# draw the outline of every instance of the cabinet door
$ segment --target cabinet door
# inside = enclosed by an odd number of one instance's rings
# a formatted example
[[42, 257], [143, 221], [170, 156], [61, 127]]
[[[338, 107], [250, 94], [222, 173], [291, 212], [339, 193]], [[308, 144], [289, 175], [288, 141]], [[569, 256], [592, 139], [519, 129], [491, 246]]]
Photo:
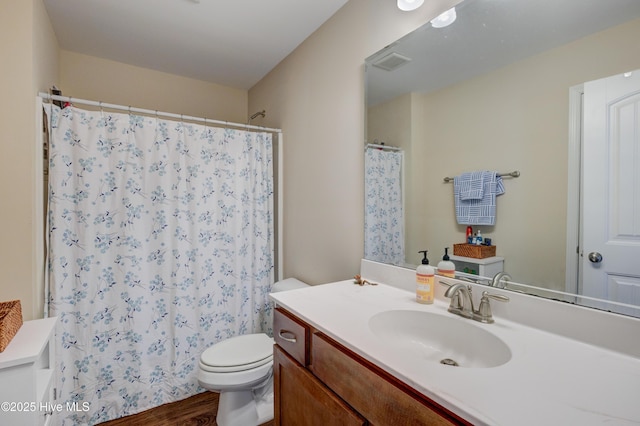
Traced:
[[311, 363], [309, 367], [313, 374], [367, 419], [371, 424], [401, 426], [431, 425], [444, 426], [469, 424], [444, 408], [420, 394], [365, 360], [350, 352], [320, 333], [313, 333], [311, 340]]
[[279, 346], [274, 345], [274, 397], [275, 407], [274, 420], [276, 425], [290, 426], [365, 425], [366, 421], [361, 417], [310, 373], [282, 350]]

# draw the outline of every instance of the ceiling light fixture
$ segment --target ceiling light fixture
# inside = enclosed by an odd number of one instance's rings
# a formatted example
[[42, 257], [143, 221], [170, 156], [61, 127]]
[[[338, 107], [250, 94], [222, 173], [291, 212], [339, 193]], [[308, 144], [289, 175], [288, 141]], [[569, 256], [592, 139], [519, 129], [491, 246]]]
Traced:
[[400, 10], [405, 11], [411, 11], [416, 9], [420, 7], [424, 2], [424, 0], [397, 0], [397, 6]]
[[453, 7], [438, 16], [431, 21], [432, 26], [435, 28], [443, 28], [452, 24], [456, 20], [457, 16], [456, 12], [455, 7]]

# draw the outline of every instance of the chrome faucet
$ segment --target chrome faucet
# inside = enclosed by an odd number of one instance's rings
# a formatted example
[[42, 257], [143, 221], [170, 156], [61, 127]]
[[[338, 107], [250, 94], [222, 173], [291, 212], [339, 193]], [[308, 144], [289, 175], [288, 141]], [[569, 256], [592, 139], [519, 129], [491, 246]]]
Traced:
[[474, 311], [472, 296], [472, 286], [458, 283], [449, 287], [444, 294], [445, 297], [451, 298], [451, 302], [448, 311], [455, 314], [468, 318], [473, 318]]
[[493, 320], [489, 298], [504, 302], [508, 302], [509, 298], [503, 295], [491, 294], [487, 291], [483, 291], [482, 296], [478, 310], [474, 310], [472, 295], [472, 286], [460, 283], [452, 285], [441, 281], [442, 284], [450, 286], [443, 295], [451, 299], [450, 305], [448, 311], [457, 315], [485, 323], [494, 323], [494, 318]]
[[504, 272], [498, 272], [493, 278], [490, 283], [490, 286], [500, 288], [506, 288], [507, 286], [507, 282], [512, 279], [510, 275], [508, 273]]

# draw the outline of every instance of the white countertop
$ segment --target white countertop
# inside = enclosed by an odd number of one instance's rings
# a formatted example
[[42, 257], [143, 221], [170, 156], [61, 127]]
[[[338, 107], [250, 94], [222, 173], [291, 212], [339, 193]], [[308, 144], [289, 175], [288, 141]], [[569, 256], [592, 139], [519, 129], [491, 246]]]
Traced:
[[[448, 303], [438, 298], [432, 306], [415, 303], [415, 293], [382, 284], [375, 286], [358, 286], [350, 280], [335, 283], [270, 294], [273, 300], [309, 324], [406, 383], [428, 397], [474, 424], [501, 425], [625, 425], [640, 424], [640, 359], [513, 322], [495, 315], [495, 324], [484, 324], [459, 317], [447, 312]], [[423, 311], [445, 315], [470, 323], [492, 333], [504, 341], [511, 348], [512, 356], [510, 361], [498, 367], [486, 368], [451, 367], [430, 361], [410, 362], [373, 333], [368, 326], [369, 319], [378, 312], [398, 309]], [[638, 339], [637, 335], [626, 338]]]

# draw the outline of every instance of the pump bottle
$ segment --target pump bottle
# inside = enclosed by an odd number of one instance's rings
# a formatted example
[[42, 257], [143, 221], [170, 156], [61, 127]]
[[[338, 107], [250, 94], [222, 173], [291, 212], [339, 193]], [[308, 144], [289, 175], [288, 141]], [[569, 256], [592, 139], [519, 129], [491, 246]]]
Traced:
[[445, 248], [445, 253], [442, 259], [437, 266], [437, 271], [439, 275], [441, 275], [452, 278], [455, 278], [455, 265], [450, 259], [448, 252], [449, 247]]
[[434, 300], [435, 269], [429, 265], [429, 261], [427, 257], [427, 251], [419, 251], [419, 253], [424, 253], [421, 265], [418, 266], [416, 270], [416, 302], [424, 304], [432, 304]]

